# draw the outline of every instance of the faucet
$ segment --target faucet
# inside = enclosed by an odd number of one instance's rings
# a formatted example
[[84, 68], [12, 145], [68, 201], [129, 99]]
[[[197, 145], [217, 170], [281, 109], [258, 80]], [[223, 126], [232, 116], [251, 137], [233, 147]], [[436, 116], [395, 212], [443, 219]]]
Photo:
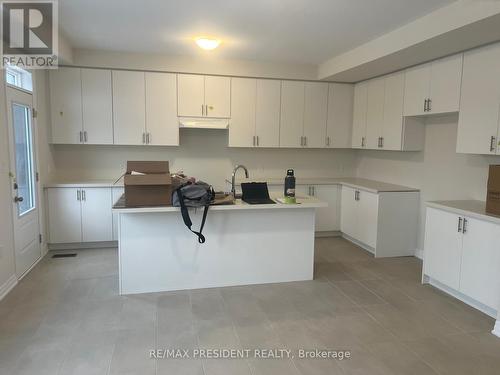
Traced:
[[249, 178], [249, 174], [247, 168], [243, 165], [236, 165], [234, 169], [233, 169], [231, 181], [231, 193], [233, 194], [234, 198], [237, 198], [236, 194], [235, 185], [235, 177], [236, 173], [240, 168], [244, 170], [246, 179], [247, 178]]

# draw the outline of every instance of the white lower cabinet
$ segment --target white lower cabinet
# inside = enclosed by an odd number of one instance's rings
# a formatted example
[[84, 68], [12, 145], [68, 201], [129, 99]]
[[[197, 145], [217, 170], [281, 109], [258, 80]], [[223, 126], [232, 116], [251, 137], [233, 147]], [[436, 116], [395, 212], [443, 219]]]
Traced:
[[304, 192], [308, 195], [313, 196], [322, 201], [328, 203], [327, 207], [320, 208], [316, 209], [316, 232], [326, 232], [339, 231], [340, 227], [339, 202], [339, 185], [315, 185], [307, 186], [301, 185], [302, 191], [298, 191], [299, 197]]
[[399, 192], [381, 192], [375, 193], [347, 186], [342, 186], [340, 205], [341, 218], [340, 223], [340, 229], [342, 233], [355, 242], [374, 253], [375, 257], [409, 256], [414, 254], [416, 247], [418, 220], [419, 193], [415, 191]]
[[424, 276], [430, 278], [431, 283], [435, 281], [495, 311], [499, 309], [500, 295], [500, 253], [498, 249], [498, 240], [500, 236], [500, 225], [495, 223], [435, 208], [428, 207], [426, 215], [426, 225], [424, 259]]
[[74, 188], [58, 187], [56, 188], [48, 188], [47, 192], [49, 223], [49, 242], [53, 244], [62, 243], [90, 242], [111, 241], [113, 238], [113, 229], [111, 205], [112, 199], [111, 188]]

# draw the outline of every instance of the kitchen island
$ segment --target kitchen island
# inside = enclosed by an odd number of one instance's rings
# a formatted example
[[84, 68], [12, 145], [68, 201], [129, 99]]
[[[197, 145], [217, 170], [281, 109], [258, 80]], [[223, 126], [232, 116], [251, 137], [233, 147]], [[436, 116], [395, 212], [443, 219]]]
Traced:
[[[117, 203], [113, 210], [118, 213], [119, 269], [119, 294], [129, 294], [279, 282], [313, 280], [315, 228], [315, 210], [327, 204], [311, 197], [298, 199], [298, 205], [277, 204], [250, 205], [237, 199], [233, 205], [211, 206], [203, 233], [206, 238], [205, 244], [199, 244], [195, 235], [189, 231], [183, 223], [179, 207], [160, 207], [126, 208]], [[203, 209], [189, 209], [194, 229], [199, 228]]]

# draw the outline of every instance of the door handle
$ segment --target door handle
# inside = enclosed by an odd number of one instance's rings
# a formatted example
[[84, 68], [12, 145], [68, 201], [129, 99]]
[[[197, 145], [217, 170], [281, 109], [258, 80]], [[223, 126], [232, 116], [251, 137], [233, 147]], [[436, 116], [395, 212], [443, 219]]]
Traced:
[[462, 232], [464, 235], [467, 231], [467, 224], [468, 222], [466, 218], [463, 218], [463, 223]]
[[151, 133], [147, 132], [146, 135], [146, 143], [149, 144], [151, 143]]
[[23, 200], [23, 197], [19, 197], [17, 196], [14, 198], [14, 202], [17, 203], [23, 202], [24, 198]]
[[77, 200], [80, 201], [81, 201], [81, 191], [79, 190], [77, 190]]
[[81, 192], [82, 196], [81, 194], [82, 198], [82, 201], [86, 201], [86, 194], [85, 190], [82, 190]]
[[365, 147], [365, 137], [362, 137], [361, 147]]
[[460, 216], [458, 219], [458, 232], [462, 232], [462, 219]]
[[146, 142], [146, 135], [144, 131], [142, 134], [142, 143], [145, 144]]
[[88, 131], [84, 131], [84, 142], [86, 143], [88, 141], [87, 132]]
[[202, 104], [201, 106], [202, 110], [202, 116], [204, 116], [205, 115], [204, 111], [204, 107], [206, 107]]
[[496, 137], [495, 136], [491, 136], [490, 141], [490, 152], [494, 152], [495, 150]]
[[432, 101], [429, 97], [427, 106], [427, 110], [429, 113], [432, 109]]
[[300, 138], [300, 145], [303, 146], [304, 146], [304, 138], [302, 135]]
[[384, 146], [384, 137], [380, 137], [380, 147], [383, 148]]
[[326, 146], [330, 146], [330, 138], [328, 135], [326, 138]]
[[83, 135], [81, 130], [79, 133], [79, 139], [80, 143], [83, 143]]
[[304, 146], [307, 146], [307, 136], [304, 136]]

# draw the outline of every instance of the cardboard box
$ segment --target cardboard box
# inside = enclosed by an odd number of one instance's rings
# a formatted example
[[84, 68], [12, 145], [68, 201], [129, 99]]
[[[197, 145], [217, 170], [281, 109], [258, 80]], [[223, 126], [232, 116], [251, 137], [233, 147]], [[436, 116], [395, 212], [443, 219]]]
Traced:
[[487, 192], [486, 208], [486, 212], [492, 214], [496, 215], [500, 215], [500, 165], [490, 165], [489, 170], [489, 174]]
[[[125, 205], [128, 207], [151, 206], [167, 206], [172, 204], [172, 193], [174, 188], [172, 178], [169, 171], [169, 165], [168, 161], [128, 161], [126, 173], [124, 177], [125, 199]], [[131, 171], [143, 173], [141, 174], [133, 175]]]

